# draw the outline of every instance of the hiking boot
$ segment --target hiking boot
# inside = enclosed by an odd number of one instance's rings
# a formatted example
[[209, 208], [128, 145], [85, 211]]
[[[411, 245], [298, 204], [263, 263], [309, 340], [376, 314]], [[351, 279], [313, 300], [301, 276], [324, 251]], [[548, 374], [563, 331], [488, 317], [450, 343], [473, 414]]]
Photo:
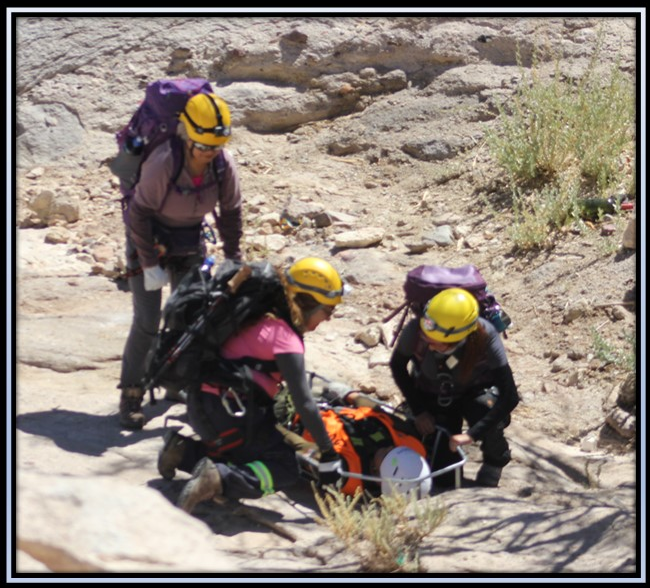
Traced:
[[223, 492], [223, 487], [220, 473], [215, 465], [210, 458], [205, 457], [198, 462], [193, 471], [191, 480], [187, 482], [178, 499], [177, 506], [186, 512], [190, 514], [199, 502], [206, 501], [221, 496]]
[[491, 487], [498, 487], [502, 471], [502, 467], [492, 465], [483, 463], [479, 470], [476, 477], [476, 483], [478, 486]]
[[170, 429], [165, 432], [163, 438], [164, 442], [163, 447], [160, 451], [158, 457], [157, 467], [160, 474], [165, 479], [170, 480], [174, 478], [176, 473], [176, 469], [181, 463], [187, 444], [188, 439], [175, 431]]
[[187, 394], [185, 390], [167, 389], [165, 395], [164, 399], [168, 401], [187, 404]]
[[142, 429], [145, 421], [145, 417], [142, 411], [142, 403], [144, 396], [144, 390], [139, 387], [127, 387], [122, 389], [119, 408], [120, 419], [120, 423], [123, 427], [131, 429]]

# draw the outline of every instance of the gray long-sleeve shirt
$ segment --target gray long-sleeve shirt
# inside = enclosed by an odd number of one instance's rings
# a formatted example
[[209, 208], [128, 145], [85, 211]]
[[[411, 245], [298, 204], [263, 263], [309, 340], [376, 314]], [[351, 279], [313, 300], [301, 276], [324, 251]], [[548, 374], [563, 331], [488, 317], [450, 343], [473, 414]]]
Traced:
[[[219, 231], [224, 243], [224, 252], [227, 258], [239, 257], [239, 240], [241, 236], [241, 194], [238, 174], [232, 154], [224, 149], [224, 168], [220, 178], [216, 178], [214, 166], [208, 166], [203, 179], [203, 188], [196, 190], [186, 164], [173, 185], [171, 181], [174, 171], [174, 159], [170, 140], [154, 149], [142, 166], [139, 180], [132, 200], [129, 205], [129, 230], [142, 267], [153, 267], [159, 263], [154, 245], [152, 220], [169, 227], [189, 227], [199, 225], [206, 214], [212, 212], [219, 205]], [[188, 194], [178, 190], [176, 186], [188, 189]]]
[[313, 397], [307, 381], [303, 354], [292, 353], [294, 354], [279, 354], [275, 356], [276, 361], [282, 375], [287, 384], [294, 405], [303, 425], [311, 434], [322, 453], [333, 450], [332, 443], [321, 417], [319, 409]]

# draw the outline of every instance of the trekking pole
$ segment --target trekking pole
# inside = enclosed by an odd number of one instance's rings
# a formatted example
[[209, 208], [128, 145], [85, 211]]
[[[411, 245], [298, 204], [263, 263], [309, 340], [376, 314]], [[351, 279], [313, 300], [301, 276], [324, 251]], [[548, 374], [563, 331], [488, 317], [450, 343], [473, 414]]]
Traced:
[[237, 272], [227, 283], [226, 291], [218, 294], [210, 304], [207, 311], [196, 319], [167, 354], [161, 366], [153, 377], [148, 381], [144, 387], [145, 390], [149, 390], [151, 404], [156, 404], [155, 398], [153, 392], [156, 383], [169, 368], [188, 347], [202, 330], [226, 295], [234, 295], [242, 284], [250, 277], [252, 270], [250, 266], [244, 265]]
[[[150, 404], [156, 404], [153, 392], [155, 385], [168, 369], [189, 346], [194, 340], [196, 335], [200, 333], [207, 319], [205, 315], [198, 318], [179, 339], [177, 343], [167, 354], [161, 366], [143, 388], [150, 391]], [[210, 308], [210, 314], [224, 296], [220, 295], [215, 299]]]
[[409, 305], [405, 304], [397, 310], [401, 310], [404, 309], [404, 311], [397, 327], [395, 330], [393, 338], [390, 344], [391, 349], [394, 346], [401, 331], [403, 327], [409, 311]]
[[408, 302], [405, 302], [401, 304], [395, 309], [386, 317], [382, 319], [382, 323], [387, 323], [406, 307], [408, 304]]

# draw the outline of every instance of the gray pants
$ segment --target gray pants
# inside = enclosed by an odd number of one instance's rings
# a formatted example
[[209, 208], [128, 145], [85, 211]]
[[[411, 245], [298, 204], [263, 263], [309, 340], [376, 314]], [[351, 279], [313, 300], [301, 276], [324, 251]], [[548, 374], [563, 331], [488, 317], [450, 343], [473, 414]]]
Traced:
[[[118, 388], [124, 388], [134, 386], [140, 386], [145, 373], [147, 357], [153, 345], [160, 326], [162, 295], [162, 290], [146, 291], [144, 287], [144, 277], [141, 271], [128, 279], [133, 302], [133, 317], [132, 322], [123, 353], [120, 381]], [[176, 288], [187, 271], [203, 259], [201, 254], [174, 258], [167, 265], [170, 276], [170, 283], [172, 292]], [[131, 271], [139, 269], [140, 265], [132, 242], [127, 233], [126, 248], [127, 269]]]

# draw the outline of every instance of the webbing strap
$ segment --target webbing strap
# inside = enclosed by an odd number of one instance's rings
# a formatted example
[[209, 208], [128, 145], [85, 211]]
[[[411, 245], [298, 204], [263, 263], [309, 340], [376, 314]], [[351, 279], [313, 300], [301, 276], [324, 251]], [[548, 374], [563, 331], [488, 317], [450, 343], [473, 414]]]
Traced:
[[245, 464], [245, 465], [251, 469], [260, 482], [260, 488], [264, 496], [275, 493], [273, 485], [273, 477], [265, 464], [260, 461], [255, 461]]

